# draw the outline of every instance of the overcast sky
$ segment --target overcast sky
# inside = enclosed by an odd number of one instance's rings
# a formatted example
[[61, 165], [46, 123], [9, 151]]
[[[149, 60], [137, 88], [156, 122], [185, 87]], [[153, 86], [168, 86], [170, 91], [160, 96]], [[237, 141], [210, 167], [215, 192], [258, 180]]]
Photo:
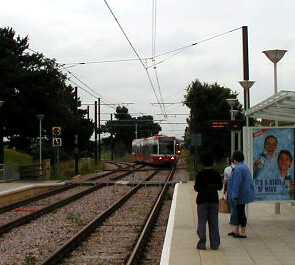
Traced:
[[[273, 65], [261, 51], [271, 49], [285, 49], [289, 51], [278, 65], [278, 90], [294, 90], [294, 46], [295, 42], [294, 19], [295, 1], [287, 0], [214, 0], [199, 1], [195, 0], [159, 0], [155, 2], [157, 7], [156, 26], [156, 54], [161, 54], [245, 25], [248, 26], [249, 48], [250, 80], [257, 81], [251, 89], [251, 106], [273, 94]], [[60, 63], [69, 63], [137, 58], [111, 14], [103, 0], [30, 0], [22, 1], [12, 0], [2, 1], [0, 9], [0, 27], [10, 26], [22, 37], [28, 35], [31, 49], [44, 53], [48, 58], [55, 58]], [[237, 81], [243, 80], [242, 53], [242, 29], [186, 49], [182, 53], [170, 58], [157, 66], [158, 76], [164, 102], [182, 102], [185, 90], [189, 83], [197, 78], [203, 82], [216, 82], [239, 93], [239, 100], [243, 104], [243, 92]], [[128, 106], [130, 112], [156, 114], [161, 113], [160, 107], [149, 104], [156, 101], [146, 73], [139, 61], [124, 62], [79, 65], [68, 69], [90, 87], [107, 103], [131, 102], [136, 103]], [[108, 3], [141, 58], [152, 57], [152, 8], [153, 0], [109, 0]], [[163, 134], [182, 136], [185, 124], [162, 124]], [[189, 113], [188, 109], [179, 104], [165, 106], [167, 113]], [[186, 116], [170, 117], [165, 123], [178, 123], [185, 122]], [[79, 95], [83, 102], [92, 102], [94, 98], [79, 89]], [[103, 113], [109, 113], [114, 110], [105, 105], [101, 107]], [[158, 92], [153, 69], [148, 69]], [[161, 115], [155, 115], [154, 119], [162, 119]], [[155, 62], [160, 62], [163, 58], [157, 57]], [[103, 115], [103, 120], [110, 117]]]

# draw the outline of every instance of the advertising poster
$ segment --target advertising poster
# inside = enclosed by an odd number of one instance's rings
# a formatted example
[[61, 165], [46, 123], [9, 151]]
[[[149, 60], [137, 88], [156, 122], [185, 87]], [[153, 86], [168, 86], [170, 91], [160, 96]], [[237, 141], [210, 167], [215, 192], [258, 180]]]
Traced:
[[294, 200], [294, 128], [259, 128], [253, 130], [253, 176], [256, 194], [256, 199], [259, 201], [286, 200]]

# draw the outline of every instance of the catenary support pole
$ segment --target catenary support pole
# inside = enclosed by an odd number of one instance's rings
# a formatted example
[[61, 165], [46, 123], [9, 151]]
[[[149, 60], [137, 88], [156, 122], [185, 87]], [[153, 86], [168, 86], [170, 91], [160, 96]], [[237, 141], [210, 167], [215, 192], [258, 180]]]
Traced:
[[98, 160], [101, 161], [101, 100], [102, 99], [98, 98]]
[[[76, 132], [74, 136], [74, 157], [75, 157], [74, 161], [75, 175], [78, 175], [79, 173], [79, 155], [78, 142], [79, 144], [78, 135], [78, 128], [76, 128]], [[78, 90], [76, 86], [75, 88], [75, 113], [77, 119], [78, 117]]]
[[94, 127], [95, 125], [94, 131], [94, 135], [95, 139], [94, 144], [94, 152], [95, 164], [97, 164], [98, 156], [97, 157], [98, 152], [97, 147], [97, 101], [95, 101], [94, 116], [94, 124], [95, 122]]

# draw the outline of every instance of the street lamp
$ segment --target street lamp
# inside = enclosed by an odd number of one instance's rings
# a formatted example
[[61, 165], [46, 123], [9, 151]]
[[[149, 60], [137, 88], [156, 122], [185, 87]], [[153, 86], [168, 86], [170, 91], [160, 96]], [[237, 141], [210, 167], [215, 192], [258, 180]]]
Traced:
[[[233, 109], [234, 105], [237, 103], [237, 99], [231, 98], [226, 99], [227, 102], [230, 107], [231, 121], [232, 121], [236, 118], [233, 116], [235, 116], [234, 112], [235, 112]], [[232, 155], [235, 149], [235, 133], [231, 128], [231, 155]]]
[[[278, 91], [277, 84], [277, 64], [282, 58], [287, 51], [288, 50], [281, 50], [275, 49], [277, 50], [267, 50], [262, 52], [267, 56], [267, 57], [270, 61], [274, 63], [274, 93], [275, 95]], [[278, 122], [276, 119], [275, 124], [275, 126], [278, 126]]]
[[281, 50], [275, 49], [277, 50], [267, 50], [262, 52], [267, 56], [267, 57], [270, 61], [274, 63], [274, 93], [276, 94], [278, 92], [277, 83], [277, 64], [282, 58], [287, 51], [288, 50]]
[[44, 118], [44, 114], [40, 114], [36, 115], [36, 116], [39, 121], [39, 173], [41, 177], [42, 175], [42, 121]]
[[[271, 50], [263, 51], [263, 52], [267, 57], [268, 59], [274, 63], [274, 93], [275, 95], [278, 91], [277, 84], [277, 63], [280, 61], [287, 51], [288, 50], [279, 50], [275, 49], [277, 50]], [[275, 214], [280, 214], [280, 203], [275, 203]], [[278, 122], [279, 121], [275, 120], [275, 126], [278, 126]]]
[[[1, 119], [0, 124], [0, 169], [2, 169], [4, 162], [4, 152], [3, 137], [3, 125], [2, 120], [4, 119]], [[5, 101], [0, 101], [0, 109], [3, 106], [4, 102]]]
[[[249, 100], [249, 90], [253, 85], [255, 82], [256, 81], [242, 80], [244, 81], [239, 81], [239, 84], [244, 88], [245, 94], [245, 104], [244, 108], [246, 112], [250, 107], [249, 102], [248, 98]], [[246, 117], [246, 127], [250, 126], [249, 125], [249, 119], [247, 115]]]

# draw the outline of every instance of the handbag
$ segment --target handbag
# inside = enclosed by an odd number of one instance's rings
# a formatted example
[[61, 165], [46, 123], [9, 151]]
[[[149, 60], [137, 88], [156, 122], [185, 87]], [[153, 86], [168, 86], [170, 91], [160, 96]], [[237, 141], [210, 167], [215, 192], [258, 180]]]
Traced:
[[219, 201], [219, 212], [222, 213], [230, 213], [230, 206], [228, 200], [227, 200], [224, 198], [220, 198]]

